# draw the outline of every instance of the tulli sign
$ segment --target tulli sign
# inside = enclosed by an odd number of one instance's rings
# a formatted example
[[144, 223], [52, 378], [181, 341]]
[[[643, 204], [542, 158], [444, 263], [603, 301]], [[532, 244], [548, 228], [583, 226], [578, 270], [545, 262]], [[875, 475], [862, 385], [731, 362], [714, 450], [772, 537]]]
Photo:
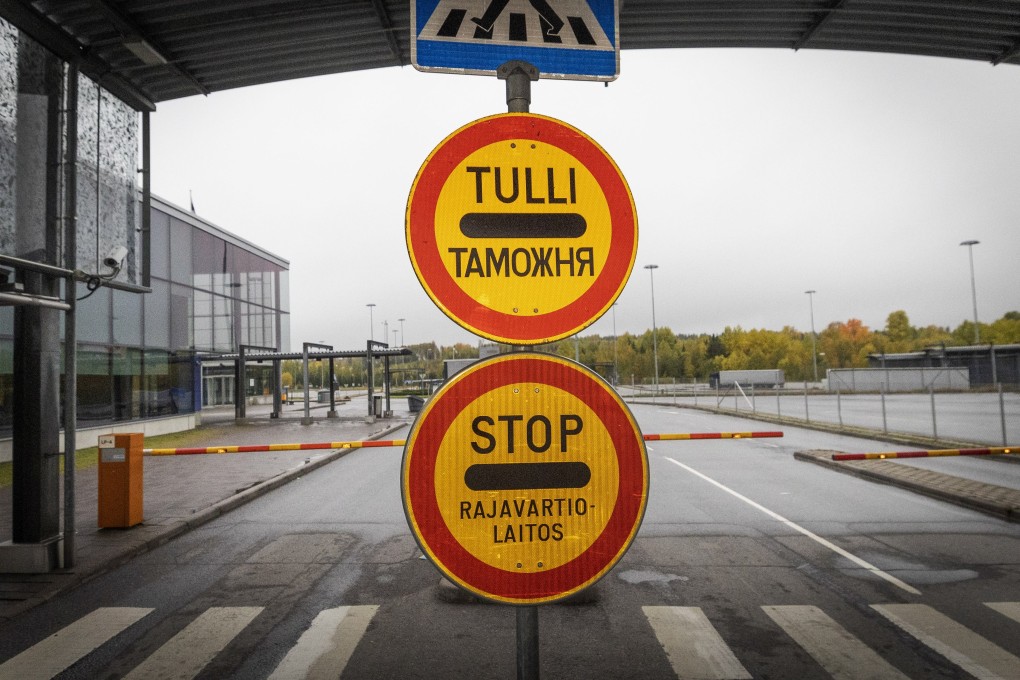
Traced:
[[598, 319], [616, 301], [632, 270], [637, 248], [637, 220], [633, 197], [621, 172], [609, 155], [587, 135], [561, 121], [533, 114], [513, 113], [490, 116], [470, 123], [447, 137], [427, 158], [413, 182], [406, 211], [405, 236], [414, 271], [429, 297], [452, 319], [470, 332], [500, 342], [522, 345], [542, 344], [573, 335]]
[[555, 356], [533, 353], [511, 353], [483, 360], [457, 374], [432, 397], [419, 415], [406, 442], [402, 466], [401, 490], [407, 520], [422, 550], [448, 579], [475, 594], [494, 601], [515, 604], [539, 604], [563, 599], [596, 582], [619, 561], [637, 533], [647, 503], [648, 465], [643, 439], [633, 417], [615, 391], [597, 375], [572, 362]]

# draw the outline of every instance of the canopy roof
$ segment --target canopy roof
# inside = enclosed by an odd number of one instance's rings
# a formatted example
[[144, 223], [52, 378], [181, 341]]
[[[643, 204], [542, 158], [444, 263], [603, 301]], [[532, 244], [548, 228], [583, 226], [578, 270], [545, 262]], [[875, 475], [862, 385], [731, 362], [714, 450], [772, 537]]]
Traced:
[[[78, 62], [80, 70], [138, 110], [153, 109], [157, 102], [245, 86], [318, 75], [410, 64], [410, 0], [3, 0], [0, 15], [68, 61]], [[1020, 1], [1009, 0], [620, 0], [620, 45], [622, 49], [732, 47], [871, 51], [977, 60], [997, 64], [1020, 64]]]

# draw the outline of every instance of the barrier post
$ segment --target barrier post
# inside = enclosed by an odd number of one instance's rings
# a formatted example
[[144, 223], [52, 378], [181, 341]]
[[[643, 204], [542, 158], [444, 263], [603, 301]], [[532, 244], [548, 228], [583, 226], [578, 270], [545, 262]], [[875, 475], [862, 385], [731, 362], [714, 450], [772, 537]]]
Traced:
[[930, 387], [931, 410], [933, 429], [933, 439], [936, 440], [938, 439], [937, 428], [937, 423], [935, 402], [935, 398], [934, 383]]
[[143, 522], [143, 433], [128, 434], [102, 435], [99, 440], [98, 487], [98, 528], [128, 528]]

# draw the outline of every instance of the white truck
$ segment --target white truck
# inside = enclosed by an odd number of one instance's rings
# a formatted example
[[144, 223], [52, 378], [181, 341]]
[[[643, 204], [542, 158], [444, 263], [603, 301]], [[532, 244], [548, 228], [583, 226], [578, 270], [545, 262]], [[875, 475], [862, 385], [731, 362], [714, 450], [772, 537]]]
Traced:
[[759, 369], [757, 370], [728, 370], [716, 372], [710, 375], [710, 386], [715, 387], [731, 387], [738, 383], [741, 387], [783, 387], [785, 382], [784, 372], [780, 369]]

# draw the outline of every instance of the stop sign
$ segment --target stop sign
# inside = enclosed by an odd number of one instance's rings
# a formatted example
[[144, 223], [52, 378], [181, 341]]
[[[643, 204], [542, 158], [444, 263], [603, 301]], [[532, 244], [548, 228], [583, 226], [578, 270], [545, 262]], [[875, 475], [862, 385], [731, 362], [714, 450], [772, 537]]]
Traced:
[[537, 604], [565, 598], [599, 580], [623, 555], [638, 531], [647, 500], [648, 468], [643, 438], [631, 414], [612, 387], [585, 367], [555, 356], [533, 353], [516, 353], [491, 357], [460, 372], [427, 402], [405, 443], [401, 488], [407, 520], [423, 551], [449, 580], [482, 597], [514, 604]]

